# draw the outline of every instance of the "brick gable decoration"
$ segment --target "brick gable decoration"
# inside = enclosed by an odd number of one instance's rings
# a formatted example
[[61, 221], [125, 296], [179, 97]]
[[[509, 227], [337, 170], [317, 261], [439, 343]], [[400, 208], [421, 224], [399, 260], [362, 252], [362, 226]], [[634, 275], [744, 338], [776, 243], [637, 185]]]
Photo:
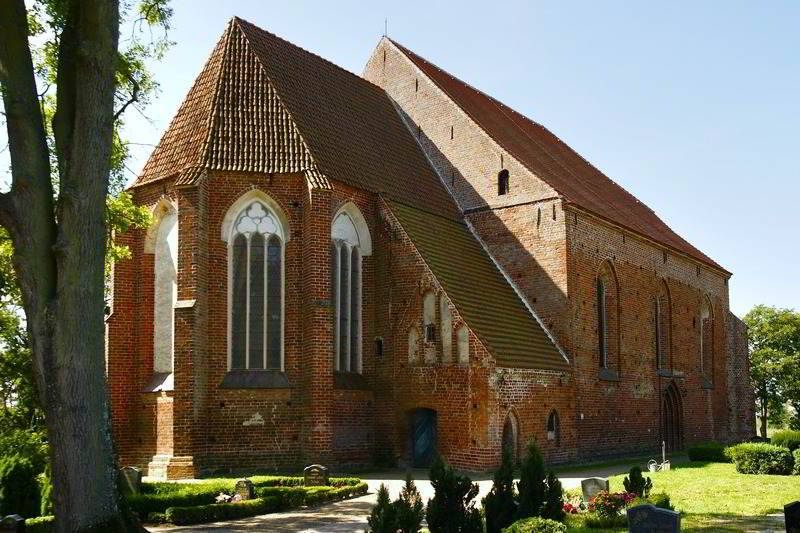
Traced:
[[[236, 17], [229, 24], [131, 190], [136, 202], [154, 209], [154, 227], [118, 236], [134, 253], [114, 266], [112, 313], [108, 319], [108, 373], [114, 428], [122, 464], [144, 467], [152, 477], [179, 478], [226, 470], [298, 468], [311, 462], [343, 467], [392, 462], [424, 467], [436, 453], [461, 468], [481, 470], [497, 466], [504, 446], [518, 454], [528, 439], [537, 439], [551, 463], [659, 449], [663, 440], [676, 449], [695, 441], [741, 439], [753, 434], [753, 396], [747, 385], [745, 329], [728, 311], [727, 272], [675, 234], [649, 210], [544, 129], [384, 37], [360, 77]], [[670, 288], [670, 320], [656, 322], [653, 303], [664, 286]], [[669, 360], [657, 363], [656, 335], [669, 339]]]

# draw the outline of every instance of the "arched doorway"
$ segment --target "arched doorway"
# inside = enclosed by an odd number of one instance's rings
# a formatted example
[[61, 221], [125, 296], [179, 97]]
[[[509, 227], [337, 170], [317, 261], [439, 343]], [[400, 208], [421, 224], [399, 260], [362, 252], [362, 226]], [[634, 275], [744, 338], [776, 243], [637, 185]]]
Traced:
[[516, 464], [519, 458], [518, 431], [518, 424], [515, 415], [511, 412], [509, 412], [504, 423], [502, 437], [502, 452], [510, 454], [513, 463]]
[[426, 408], [419, 408], [412, 411], [410, 415], [411, 461], [414, 468], [426, 468], [430, 466], [437, 453], [437, 414], [435, 410]]
[[673, 451], [681, 449], [683, 440], [682, 423], [682, 403], [680, 394], [674, 381], [667, 388], [664, 393], [662, 401], [662, 438], [665, 443], [667, 451]]

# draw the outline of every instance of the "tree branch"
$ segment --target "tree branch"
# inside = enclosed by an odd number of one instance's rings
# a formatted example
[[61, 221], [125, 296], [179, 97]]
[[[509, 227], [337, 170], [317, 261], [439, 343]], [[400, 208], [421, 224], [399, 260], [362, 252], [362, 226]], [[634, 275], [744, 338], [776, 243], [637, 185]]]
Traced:
[[133, 86], [133, 90], [131, 96], [114, 115], [114, 121], [116, 122], [121, 115], [122, 115], [128, 106], [138, 101], [140, 90], [140, 85], [130, 73], [126, 71], [126, 76]]

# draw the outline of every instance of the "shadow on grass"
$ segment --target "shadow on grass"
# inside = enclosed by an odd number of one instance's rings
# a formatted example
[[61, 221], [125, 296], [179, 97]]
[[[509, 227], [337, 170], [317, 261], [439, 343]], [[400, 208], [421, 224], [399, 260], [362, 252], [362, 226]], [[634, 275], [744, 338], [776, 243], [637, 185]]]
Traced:
[[[696, 514], [683, 513], [681, 519], [681, 532], [705, 533], [722, 532], [769, 533], [785, 531], [783, 515], [748, 516], [718, 513]], [[622, 533], [628, 531], [627, 527], [603, 528], [588, 528], [578, 520], [568, 518], [568, 533]]]

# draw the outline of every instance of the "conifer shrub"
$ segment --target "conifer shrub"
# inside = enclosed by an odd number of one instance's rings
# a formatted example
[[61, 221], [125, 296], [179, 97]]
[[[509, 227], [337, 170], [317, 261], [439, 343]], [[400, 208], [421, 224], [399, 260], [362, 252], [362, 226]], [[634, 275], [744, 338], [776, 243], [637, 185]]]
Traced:
[[509, 450], [504, 450], [502, 462], [498, 470], [494, 473], [492, 489], [483, 500], [483, 505], [485, 516], [487, 533], [499, 533], [513, 522], [517, 507], [514, 493], [513, 470], [513, 461]]
[[452, 468], [437, 457], [432, 466], [429, 473], [430, 480], [435, 492], [434, 497], [429, 500], [426, 510], [426, 519], [431, 533], [483, 533], [483, 524], [480, 512], [474, 505], [474, 500], [478, 493], [478, 486], [471, 482], [470, 478], [456, 474]]
[[531, 440], [527, 446], [526, 455], [521, 465], [520, 479], [518, 483], [519, 503], [515, 518], [517, 520], [533, 516], [538, 516], [544, 503], [546, 491], [544, 461], [535, 441]]
[[397, 530], [403, 533], [416, 533], [420, 530], [425, 514], [425, 508], [420, 494], [411, 476], [408, 471], [404, 486], [398, 498], [393, 504], [395, 511]]
[[544, 503], [542, 507], [541, 517], [561, 522], [564, 520], [566, 514], [564, 510], [563, 490], [560, 482], [554, 472], [550, 471], [547, 476], [546, 481], [547, 486]]
[[387, 488], [382, 482], [377, 493], [377, 503], [373, 508], [368, 518], [369, 532], [374, 533], [396, 533], [397, 529], [397, 524], [395, 512], [395, 508], [390, 500], [389, 493]]
[[649, 477], [643, 477], [641, 468], [635, 465], [630, 471], [628, 476], [624, 477], [623, 484], [626, 492], [631, 493], [644, 498], [647, 498], [653, 486], [652, 481]]
[[16, 514], [26, 518], [34, 518], [40, 515], [40, 501], [39, 488], [36, 471], [32, 459], [15, 454], [0, 459], [0, 517], [8, 515]]

